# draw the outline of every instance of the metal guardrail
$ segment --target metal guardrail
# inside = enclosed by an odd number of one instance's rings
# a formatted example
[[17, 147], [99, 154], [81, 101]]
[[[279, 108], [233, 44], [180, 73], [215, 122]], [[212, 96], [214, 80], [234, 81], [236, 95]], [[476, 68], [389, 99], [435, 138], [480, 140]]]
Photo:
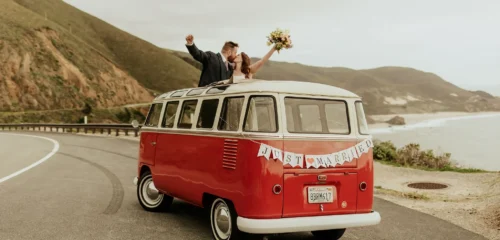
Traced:
[[60, 128], [65, 132], [73, 132], [74, 128], [78, 134], [81, 130], [86, 134], [90, 131], [94, 134], [99, 130], [100, 134], [104, 134], [105, 130], [110, 136], [114, 131], [116, 136], [119, 136], [121, 131], [126, 135], [124, 136], [129, 136], [129, 132], [133, 132], [135, 137], [138, 137], [140, 128], [143, 126], [141, 125], [135, 129], [132, 124], [48, 124], [40, 123], [42, 124], [34, 123], [23, 123], [21, 124], [0, 124], [0, 130], [34, 130], [45, 131], [49, 130], [51, 133], [54, 129], [58, 133]]

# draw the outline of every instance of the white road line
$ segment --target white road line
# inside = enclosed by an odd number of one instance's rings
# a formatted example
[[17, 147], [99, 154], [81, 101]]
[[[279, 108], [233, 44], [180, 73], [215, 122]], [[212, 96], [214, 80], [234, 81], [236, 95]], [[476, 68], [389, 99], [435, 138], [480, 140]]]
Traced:
[[58, 141], [55, 140], [50, 138], [32, 135], [19, 134], [1, 133], [0, 134], [1, 135], [5, 135], [24, 136], [29, 137], [38, 138], [50, 141], [54, 144], [54, 146], [51, 152], [41, 159], [34, 163], [26, 167], [7, 176], [2, 178], [0, 178], [0, 183], [2, 183], [23, 173], [31, 169], [44, 162], [54, 155], [59, 149], [59, 145]]

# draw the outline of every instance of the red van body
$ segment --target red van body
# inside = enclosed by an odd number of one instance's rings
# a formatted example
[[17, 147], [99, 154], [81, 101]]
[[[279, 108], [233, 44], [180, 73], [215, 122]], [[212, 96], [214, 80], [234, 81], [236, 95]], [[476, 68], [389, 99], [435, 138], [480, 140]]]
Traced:
[[[291, 81], [274, 81], [255, 80], [242, 83], [202, 88], [184, 89], [164, 94], [154, 100], [140, 134], [140, 150], [136, 182], [139, 200], [145, 209], [154, 210], [176, 198], [200, 207], [212, 208], [210, 221], [215, 239], [235, 239], [236, 233], [265, 234], [310, 231], [319, 236], [333, 236], [329, 239], [338, 239], [347, 228], [374, 225], [380, 223], [380, 215], [373, 210], [373, 163], [371, 137], [368, 133], [361, 100], [358, 96], [348, 91], [328, 85]], [[147, 173], [151, 176], [147, 185], [140, 179]], [[235, 223], [229, 227], [222, 224], [223, 220]], [[160, 204], [154, 199], [161, 195]]]

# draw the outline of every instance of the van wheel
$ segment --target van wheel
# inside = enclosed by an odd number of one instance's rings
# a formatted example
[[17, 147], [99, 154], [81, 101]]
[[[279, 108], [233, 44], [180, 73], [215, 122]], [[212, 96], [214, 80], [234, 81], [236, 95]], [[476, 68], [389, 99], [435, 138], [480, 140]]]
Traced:
[[239, 231], [236, 220], [238, 216], [233, 206], [230, 202], [227, 202], [221, 198], [216, 198], [212, 203], [210, 214], [210, 219], [212, 234], [215, 240], [246, 239], [262, 239], [262, 237], [258, 235], [254, 235], [246, 233]]
[[322, 240], [337, 240], [341, 238], [344, 234], [346, 230], [347, 229], [331, 229], [333, 230], [314, 231], [312, 231], [312, 233], [315, 237], [315, 239]]
[[140, 204], [146, 211], [155, 212], [166, 210], [169, 208], [173, 201], [173, 197], [164, 194], [159, 192], [154, 186], [152, 176], [150, 171], [145, 171], [141, 176], [138, 183], [137, 188], [137, 196]]

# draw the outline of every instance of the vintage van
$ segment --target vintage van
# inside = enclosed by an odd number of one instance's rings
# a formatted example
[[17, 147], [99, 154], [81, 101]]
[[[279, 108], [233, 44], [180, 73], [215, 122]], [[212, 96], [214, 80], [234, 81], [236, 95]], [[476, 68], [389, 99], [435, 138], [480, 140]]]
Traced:
[[137, 176], [134, 180], [140, 205], [147, 211], [158, 211], [168, 209], [174, 197], [203, 208], [210, 209], [209, 219], [214, 239], [239, 239], [270, 234], [310, 231], [317, 239], [340, 239], [347, 228], [375, 225], [381, 221], [380, 214], [373, 210], [373, 168], [372, 145], [360, 97], [346, 90], [327, 85], [295, 81], [248, 80], [246, 82], [177, 90], [158, 96], [153, 102], [141, 130]]

